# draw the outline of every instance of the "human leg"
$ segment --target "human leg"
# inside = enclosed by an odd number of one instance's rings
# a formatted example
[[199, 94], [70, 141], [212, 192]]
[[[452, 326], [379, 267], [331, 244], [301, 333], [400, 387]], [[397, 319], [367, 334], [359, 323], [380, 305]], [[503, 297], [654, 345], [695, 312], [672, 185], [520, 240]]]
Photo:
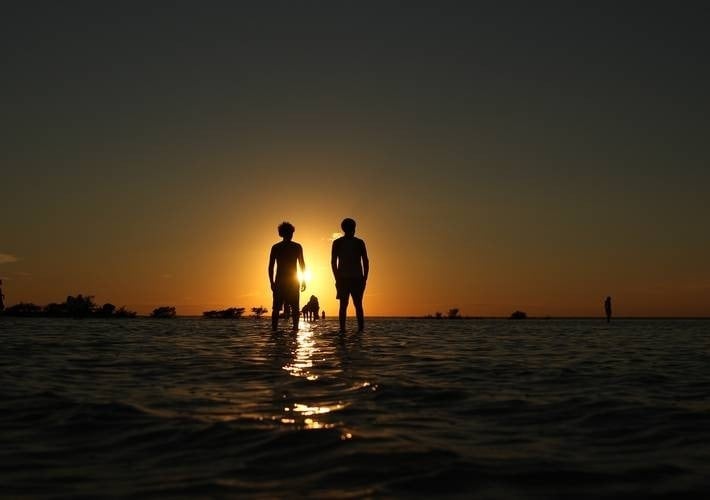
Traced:
[[296, 302], [291, 306], [292, 318], [292, 330], [295, 330], [294, 331], [298, 329], [299, 313], [300, 311], [298, 302]]
[[346, 316], [348, 304], [349, 302], [348, 295], [344, 295], [340, 297], [339, 308], [339, 319], [340, 331], [343, 332], [345, 331]]
[[358, 332], [362, 332], [364, 329], [364, 321], [363, 298], [365, 287], [365, 283], [364, 279], [353, 282], [352, 291], [353, 303], [355, 308], [358, 325]]
[[364, 329], [364, 313], [362, 301], [362, 296], [358, 297], [353, 297], [353, 303], [355, 308], [358, 326], [358, 332], [362, 332]]
[[282, 302], [280, 298], [278, 293], [275, 291], [273, 295], [272, 314], [272, 330], [275, 331], [278, 329], [278, 320], [282, 305]]

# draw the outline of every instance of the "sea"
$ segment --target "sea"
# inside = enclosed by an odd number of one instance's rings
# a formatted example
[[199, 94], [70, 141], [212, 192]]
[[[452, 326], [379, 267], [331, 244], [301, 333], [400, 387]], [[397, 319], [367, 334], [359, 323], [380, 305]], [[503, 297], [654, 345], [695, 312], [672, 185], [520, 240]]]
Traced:
[[0, 498], [325, 498], [646, 499], [710, 498], [710, 320], [572, 319], [525, 320], [368, 318], [363, 334], [349, 318], [347, 332], [340, 335], [336, 318], [300, 323], [298, 331], [271, 332], [269, 319], [65, 319], [1, 317], [0, 322]]

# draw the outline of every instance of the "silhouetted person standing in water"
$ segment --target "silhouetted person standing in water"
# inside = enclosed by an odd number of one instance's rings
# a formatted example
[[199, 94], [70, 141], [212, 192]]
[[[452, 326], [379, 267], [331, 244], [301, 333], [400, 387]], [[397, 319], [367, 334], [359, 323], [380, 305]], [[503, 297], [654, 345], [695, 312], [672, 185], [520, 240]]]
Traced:
[[363, 296], [369, 272], [369, 261], [364, 240], [355, 237], [356, 222], [352, 219], [346, 218], [341, 222], [341, 227], [345, 235], [333, 241], [331, 257], [331, 265], [336, 283], [337, 294], [336, 298], [340, 301], [339, 310], [339, 317], [340, 331], [345, 332], [346, 314], [350, 296], [352, 296], [357, 318], [359, 332], [363, 331], [364, 327]]
[[[295, 229], [293, 225], [288, 222], [284, 222], [278, 226], [278, 233], [284, 240], [272, 246], [269, 259], [268, 271], [271, 289], [273, 293], [272, 318], [272, 329], [277, 331], [279, 315], [282, 305], [287, 305], [291, 313], [293, 330], [298, 330], [299, 306], [299, 291], [298, 268], [299, 264], [302, 274], [305, 269], [305, 264], [301, 244], [291, 241]], [[304, 291], [306, 287], [305, 280], [300, 287], [300, 291]], [[276, 264], [276, 273], [274, 276], [274, 264]]]
[[607, 296], [604, 302], [604, 307], [607, 321], [609, 324], [611, 317], [612, 313], [611, 298], [610, 296]]
[[4, 301], [5, 297], [2, 291], [2, 280], [0, 280], [0, 312], [3, 312], [4, 310]]

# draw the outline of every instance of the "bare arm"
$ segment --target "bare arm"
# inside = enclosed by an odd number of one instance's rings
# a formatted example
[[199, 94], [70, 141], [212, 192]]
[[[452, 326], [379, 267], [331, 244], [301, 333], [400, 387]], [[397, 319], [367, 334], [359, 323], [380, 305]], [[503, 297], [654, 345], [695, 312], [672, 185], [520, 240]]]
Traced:
[[305, 274], [305, 263], [302, 246], [301, 248], [299, 245], [299, 250], [297, 260], [298, 258], [298, 263], [300, 267], [302, 275], [303, 274]]
[[363, 240], [362, 245], [362, 257], [361, 255], [362, 260], [364, 276], [364, 280], [367, 281], [369, 273], [369, 260], [366, 248], [365, 242]]
[[337, 242], [333, 241], [331, 253], [331, 267], [333, 274], [334, 277], [337, 281], [337, 256], [336, 243]]
[[274, 271], [275, 257], [273, 247], [272, 247], [269, 258], [268, 271], [269, 280], [271, 289], [272, 289], [273, 291], [275, 282], [274, 281]]
[[[305, 276], [305, 262], [303, 254], [303, 250], [301, 246], [299, 245], [298, 259], [298, 263], [300, 267], [302, 276]], [[301, 291], [305, 291], [306, 287], [306, 286], [305, 278], [301, 284]]]

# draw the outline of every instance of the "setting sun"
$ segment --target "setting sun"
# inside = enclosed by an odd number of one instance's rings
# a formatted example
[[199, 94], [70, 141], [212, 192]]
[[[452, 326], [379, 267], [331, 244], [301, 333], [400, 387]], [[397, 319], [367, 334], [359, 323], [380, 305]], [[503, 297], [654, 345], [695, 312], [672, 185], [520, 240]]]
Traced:
[[300, 283], [306, 282], [304, 283], [308, 284], [311, 282], [312, 278], [312, 274], [309, 268], [302, 272], [299, 268], [298, 273], [298, 279]]

